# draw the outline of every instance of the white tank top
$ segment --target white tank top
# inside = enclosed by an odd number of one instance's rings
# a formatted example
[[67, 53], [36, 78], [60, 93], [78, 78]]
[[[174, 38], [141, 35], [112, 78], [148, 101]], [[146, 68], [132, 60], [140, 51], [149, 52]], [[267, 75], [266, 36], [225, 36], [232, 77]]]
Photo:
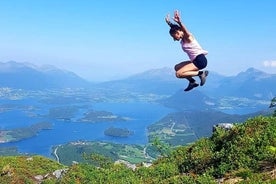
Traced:
[[191, 61], [193, 61], [198, 55], [202, 54], [207, 55], [208, 53], [208, 51], [202, 49], [202, 48], [199, 44], [195, 38], [190, 43], [184, 42], [183, 38], [180, 43], [181, 43], [182, 48], [184, 52], [186, 52]]

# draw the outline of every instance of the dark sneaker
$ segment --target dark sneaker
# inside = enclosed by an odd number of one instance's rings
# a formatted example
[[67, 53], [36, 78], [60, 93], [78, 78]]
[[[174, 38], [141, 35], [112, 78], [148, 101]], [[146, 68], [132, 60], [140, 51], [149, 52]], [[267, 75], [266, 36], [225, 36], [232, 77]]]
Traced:
[[191, 83], [189, 83], [188, 87], [183, 91], [189, 91], [194, 88], [200, 85], [195, 82]]
[[200, 75], [199, 74], [200, 81], [201, 79], [200, 86], [203, 86], [204, 85], [206, 81], [206, 77], [207, 77], [209, 73], [206, 69], [206, 71], [202, 71], [204, 72]]

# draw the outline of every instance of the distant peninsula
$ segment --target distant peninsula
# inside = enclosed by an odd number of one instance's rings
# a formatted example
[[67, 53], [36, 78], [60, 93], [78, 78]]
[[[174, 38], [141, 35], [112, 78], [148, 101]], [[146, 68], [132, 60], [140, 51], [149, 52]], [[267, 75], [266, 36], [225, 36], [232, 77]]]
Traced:
[[134, 132], [129, 130], [125, 128], [119, 128], [111, 127], [107, 129], [104, 132], [105, 135], [115, 137], [128, 137], [134, 134]]
[[19, 141], [23, 139], [35, 136], [39, 131], [46, 129], [50, 129], [52, 126], [52, 124], [48, 122], [41, 122], [34, 124], [28, 127], [12, 129], [13, 130], [0, 130], [0, 143], [4, 143], [11, 142]]

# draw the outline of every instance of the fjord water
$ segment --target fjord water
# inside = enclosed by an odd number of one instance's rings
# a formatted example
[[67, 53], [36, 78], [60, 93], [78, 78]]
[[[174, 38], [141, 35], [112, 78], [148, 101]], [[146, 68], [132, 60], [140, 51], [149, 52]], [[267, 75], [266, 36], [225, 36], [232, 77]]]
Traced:
[[[159, 104], [134, 102], [132, 103], [103, 103], [91, 104], [91, 109], [98, 111], [99, 110], [109, 111], [118, 116], [130, 118], [128, 121], [112, 122], [86, 123], [81, 122], [61, 121], [53, 119], [49, 119], [37, 116], [29, 116], [28, 113], [18, 109], [2, 112], [0, 118], [0, 129], [5, 130], [29, 126], [32, 124], [40, 122], [49, 122], [53, 124], [52, 128], [48, 130], [41, 130], [36, 136], [15, 142], [0, 144], [0, 147], [7, 147], [14, 146], [18, 147], [18, 151], [24, 153], [38, 154], [44, 156], [51, 157], [52, 146], [63, 144], [73, 141], [83, 140], [88, 141], [103, 141], [127, 144], [147, 144], [147, 126], [159, 120], [173, 110], [157, 105]], [[118, 128], [126, 128], [134, 132], [134, 134], [127, 138], [117, 138], [106, 136], [104, 135], [104, 131], [111, 126]], [[47, 113], [49, 107], [44, 104], [38, 104], [41, 106], [34, 112], [38, 114], [43, 114]], [[35, 102], [26, 101], [22, 101], [20, 105], [32, 104]], [[81, 117], [83, 112], [80, 111], [77, 116]]]

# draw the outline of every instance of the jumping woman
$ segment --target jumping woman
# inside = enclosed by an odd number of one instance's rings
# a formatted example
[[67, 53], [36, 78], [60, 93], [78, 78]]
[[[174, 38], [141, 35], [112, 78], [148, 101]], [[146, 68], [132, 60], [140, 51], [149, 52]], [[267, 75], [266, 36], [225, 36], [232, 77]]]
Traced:
[[172, 37], [175, 41], [180, 41], [183, 50], [188, 56], [190, 60], [191, 61], [184, 61], [180, 63], [175, 65], [176, 77], [179, 78], [184, 78], [188, 80], [189, 81], [189, 85], [187, 87], [184, 91], [188, 91], [198, 86], [199, 86], [199, 85], [193, 77], [195, 76], [199, 76], [200, 80], [200, 86], [202, 86], [205, 84], [206, 78], [208, 76], [208, 72], [207, 70], [203, 71], [200, 70], [204, 69], [207, 65], [207, 60], [205, 56], [206, 55], [208, 54], [208, 51], [204, 50], [199, 44], [195, 38], [187, 29], [181, 21], [179, 12], [176, 10], [174, 14], [173, 20], [178, 24], [174, 24], [170, 22], [170, 15], [168, 14], [165, 19], [166, 23], [170, 26], [170, 30], [169, 32]]

